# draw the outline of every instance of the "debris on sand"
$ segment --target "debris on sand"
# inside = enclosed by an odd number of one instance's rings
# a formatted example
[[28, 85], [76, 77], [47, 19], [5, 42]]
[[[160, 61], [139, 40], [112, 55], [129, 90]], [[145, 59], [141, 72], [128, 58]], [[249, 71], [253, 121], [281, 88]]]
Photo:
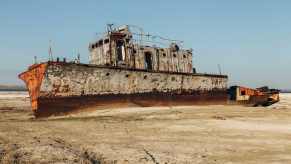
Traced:
[[214, 116], [211, 118], [215, 119], [220, 120], [226, 120], [226, 118], [222, 116]]
[[159, 164], [155, 158], [148, 150], [144, 149], [143, 149], [146, 154], [151, 158], [153, 163], [155, 164]]

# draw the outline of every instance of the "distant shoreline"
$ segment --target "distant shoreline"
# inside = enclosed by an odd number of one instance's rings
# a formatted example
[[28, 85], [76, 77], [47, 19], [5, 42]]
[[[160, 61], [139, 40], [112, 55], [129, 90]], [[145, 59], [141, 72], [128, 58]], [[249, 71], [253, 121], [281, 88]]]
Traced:
[[14, 91], [25, 92], [29, 90], [24, 89], [0, 89], [0, 92], [16, 92]]
[[279, 91], [281, 92], [279, 93], [291, 93], [291, 90], [287, 89], [283, 89]]
[[11, 85], [0, 85], [0, 91], [27, 91], [27, 88], [25, 86]]

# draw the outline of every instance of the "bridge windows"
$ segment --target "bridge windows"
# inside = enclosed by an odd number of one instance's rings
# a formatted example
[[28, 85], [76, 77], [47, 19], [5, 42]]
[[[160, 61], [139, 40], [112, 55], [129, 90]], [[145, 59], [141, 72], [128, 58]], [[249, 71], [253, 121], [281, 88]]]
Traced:
[[99, 40], [98, 45], [101, 46], [103, 45], [103, 40]]

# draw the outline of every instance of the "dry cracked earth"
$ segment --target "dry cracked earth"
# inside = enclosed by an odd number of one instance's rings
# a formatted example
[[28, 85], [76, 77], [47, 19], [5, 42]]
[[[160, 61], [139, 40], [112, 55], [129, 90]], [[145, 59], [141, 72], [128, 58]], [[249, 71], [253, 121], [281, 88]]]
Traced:
[[173, 107], [159, 107], [141, 108], [137, 107], [122, 109], [101, 110], [61, 117], [54, 117], [43, 119], [34, 119], [29, 106], [29, 99], [24, 97], [0, 97], [0, 163], [118, 163], [157, 163], [161, 164], [184, 163], [281, 163], [291, 163], [291, 95], [283, 94], [280, 103], [267, 108], [260, 107], [224, 106], [195, 106]]

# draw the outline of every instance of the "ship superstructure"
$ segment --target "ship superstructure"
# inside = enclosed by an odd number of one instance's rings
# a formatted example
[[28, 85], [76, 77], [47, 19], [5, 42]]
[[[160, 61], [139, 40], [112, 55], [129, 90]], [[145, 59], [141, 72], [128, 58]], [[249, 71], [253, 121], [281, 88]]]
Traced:
[[[139, 40], [133, 39], [133, 33], [129, 31], [129, 26], [124, 26], [114, 30], [110, 30], [104, 37], [94, 42], [89, 45], [90, 57], [90, 61], [89, 63], [94, 65], [109, 66], [126, 68], [135, 69], [141, 69], [151, 71], [179, 72], [184, 73], [193, 73], [192, 62], [192, 49], [187, 50], [181, 49], [177, 42], [172, 42], [169, 47], [165, 48], [158, 47], [154, 45], [150, 46], [145, 44], [142, 44], [143, 40]], [[144, 36], [145, 38], [147, 36], [141, 33], [136, 35]]]

